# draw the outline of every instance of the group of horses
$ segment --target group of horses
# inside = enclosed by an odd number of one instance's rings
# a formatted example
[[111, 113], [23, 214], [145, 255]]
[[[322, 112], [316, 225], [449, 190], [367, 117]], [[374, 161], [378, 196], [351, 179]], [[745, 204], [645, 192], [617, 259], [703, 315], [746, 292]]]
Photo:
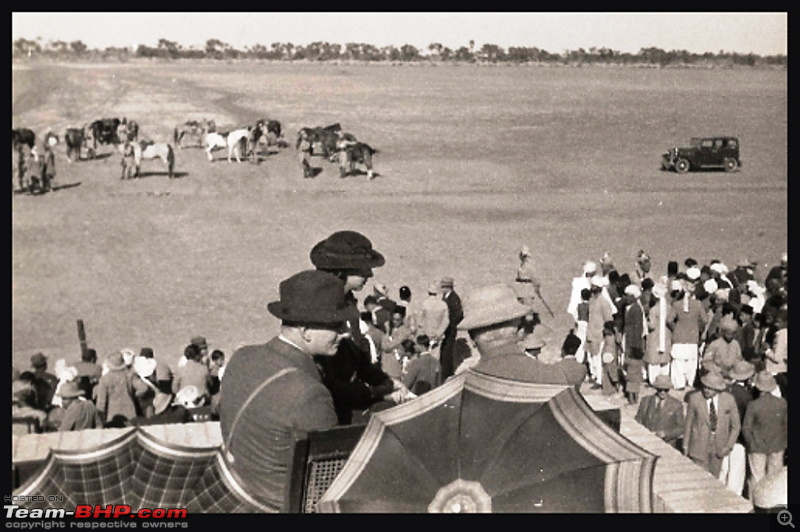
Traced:
[[[268, 151], [271, 146], [285, 147], [284, 132], [281, 124], [278, 120], [263, 118], [252, 124], [226, 131], [219, 130], [213, 119], [189, 120], [174, 127], [172, 143], [139, 140], [139, 127], [137, 121], [114, 117], [95, 120], [80, 127], [67, 127], [64, 133], [68, 162], [81, 161], [82, 151], [86, 147], [88, 159], [95, 159], [98, 146], [111, 145], [121, 154], [122, 180], [139, 177], [142, 161], [160, 159], [165, 165], [170, 179], [174, 178], [175, 148], [183, 149], [188, 141], [204, 149], [210, 162], [214, 161], [213, 150], [227, 149], [227, 160], [241, 162], [243, 156], [253, 162], [258, 162], [265, 146]], [[366, 166], [368, 178], [373, 179], [372, 156], [378, 152], [366, 143], [358, 141], [354, 135], [342, 131], [341, 125], [338, 123], [322, 127], [302, 127], [298, 133], [296, 149], [305, 138], [310, 146], [309, 155], [318, 155], [339, 164], [340, 178], [354, 173], [356, 163]], [[18, 151], [27, 145], [33, 156], [38, 157], [35, 147], [36, 135], [31, 129], [12, 129], [12, 148]], [[58, 136], [48, 130], [44, 141], [53, 147], [59, 141]]]

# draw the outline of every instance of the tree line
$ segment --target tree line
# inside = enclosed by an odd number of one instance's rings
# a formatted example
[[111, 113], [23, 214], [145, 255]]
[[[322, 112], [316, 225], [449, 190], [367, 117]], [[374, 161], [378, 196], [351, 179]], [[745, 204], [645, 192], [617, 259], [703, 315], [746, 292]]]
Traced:
[[655, 47], [643, 48], [636, 53], [621, 52], [607, 48], [581, 48], [554, 53], [535, 47], [504, 47], [487, 43], [476, 49], [473, 40], [468, 45], [452, 49], [439, 43], [433, 43], [421, 50], [412, 45], [378, 47], [364, 43], [341, 43], [315, 42], [305, 45], [275, 42], [268, 46], [257, 44], [240, 50], [218, 39], [208, 39], [203, 47], [185, 47], [175, 41], [160, 39], [155, 47], [140, 44], [136, 47], [110, 47], [103, 49], [91, 49], [80, 40], [69, 42], [59, 40], [42, 43], [40, 38], [35, 40], [21, 38], [12, 42], [12, 58], [40, 57], [61, 60], [77, 59], [126, 61], [135, 58], [174, 60], [186, 59], [304, 61], [424, 62], [437, 63], [495, 63], [518, 64], [532, 63], [581, 65], [586, 64], [651, 65], [666, 66], [677, 65], [720, 66], [787, 66], [787, 55], [763, 56], [751, 53], [744, 54], [723, 51], [698, 54], [684, 50], [665, 50]]

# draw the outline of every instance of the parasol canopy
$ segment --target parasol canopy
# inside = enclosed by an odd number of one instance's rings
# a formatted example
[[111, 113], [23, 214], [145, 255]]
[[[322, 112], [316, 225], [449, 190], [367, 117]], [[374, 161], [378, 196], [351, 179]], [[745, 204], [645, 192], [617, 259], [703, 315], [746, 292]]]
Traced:
[[[115, 439], [91, 448], [78, 450], [51, 450], [41, 471], [16, 490], [13, 495], [41, 495], [45, 497], [33, 497], [19, 504], [29, 509], [63, 508], [67, 511], [75, 511], [77, 505], [129, 505], [132, 513], [144, 508], [186, 508], [189, 513], [253, 513], [267, 510], [240, 488], [232, 473], [227, 467], [219, 447], [189, 447], [165, 442], [137, 427]], [[51, 496], [63, 496], [62, 503], [56, 498]]]
[[600, 419], [573, 386], [528, 384], [468, 371], [415, 400], [371, 416], [363, 436], [338, 476], [317, 504], [317, 512], [583, 512], [652, 512], [652, 480], [657, 457], [612, 430]]

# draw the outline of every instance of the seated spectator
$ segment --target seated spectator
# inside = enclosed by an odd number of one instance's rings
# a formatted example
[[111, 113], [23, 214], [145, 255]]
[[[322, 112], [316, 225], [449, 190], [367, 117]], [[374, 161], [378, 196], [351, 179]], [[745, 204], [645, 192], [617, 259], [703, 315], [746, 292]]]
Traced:
[[133, 367], [134, 371], [131, 375], [137, 404], [137, 418], [142, 416], [148, 418], [154, 416], [154, 401], [156, 394], [160, 392], [155, 382], [155, 377], [156, 361], [152, 358], [137, 356], [134, 360]]
[[40, 431], [44, 426], [47, 415], [43, 410], [37, 408], [36, 391], [34, 385], [35, 377], [33, 373], [29, 371], [23, 371], [12, 383], [12, 409], [11, 407], [12, 418], [35, 418], [38, 422]]
[[148, 358], [156, 360], [154, 378], [157, 388], [163, 393], [172, 394], [172, 389], [173, 373], [169, 366], [163, 360], [155, 359], [153, 349], [148, 347], [143, 347], [140, 351], [139, 357]]
[[210, 354], [209, 369], [210, 382], [209, 391], [211, 396], [216, 395], [220, 390], [222, 372], [224, 374], [225, 356], [221, 350], [216, 349]]
[[103, 424], [102, 420], [93, 402], [84, 397], [84, 391], [74, 382], [65, 382], [60, 388], [58, 394], [61, 398], [64, 414], [60, 423], [59, 431], [64, 432], [98, 428], [102, 428]]
[[36, 394], [36, 408], [47, 412], [51, 407], [58, 383], [56, 376], [47, 371], [48, 367], [47, 357], [42, 353], [37, 353], [31, 357], [31, 365], [33, 369], [34, 380], [33, 384]]
[[432, 355], [429, 347], [430, 339], [425, 335], [420, 335], [416, 338], [414, 350], [414, 355], [410, 358], [401, 381], [409, 391], [417, 396], [421, 395], [440, 385], [440, 365], [438, 360]]
[[185, 365], [181, 367], [176, 371], [172, 385], [172, 392], [176, 394], [186, 387], [193, 386], [198, 390], [199, 396], [201, 401], [201, 405], [210, 398], [209, 388], [210, 378], [208, 367], [201, 362], [201, 352], [197, 345], [193, 343], [185, 347], [184, 356], [187, 361]]
[[123, 427], [137, 415], [133, 385], [122, 352], [116, 351], [106, 357], [104, 364], [108, 372], [101, 377], [94, 391], [96, 406], [105, 427]]
[[84, 393], [84, 397], [88, 399], [92, 398], [94, 388], [102, 375], [102, 366], [97, 363], [97, 354], [95, 349], [86, 349], [81, 355], [81, 360], [74, 365], [77, 371], [76, 380], [79, 387]]

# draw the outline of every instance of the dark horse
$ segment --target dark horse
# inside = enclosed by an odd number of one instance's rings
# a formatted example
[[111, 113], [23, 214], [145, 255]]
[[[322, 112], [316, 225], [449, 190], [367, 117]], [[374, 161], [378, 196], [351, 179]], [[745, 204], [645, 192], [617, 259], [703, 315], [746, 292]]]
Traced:
[[74, 160], [79, 161], [81, 157], [81, 150], [84, 144], [85, 139], [83, 130], [79, 128], [67, 128], [64, 135], [68, 160], [71, 162]]
[[254, 126], [250, 127], [250, 134], [248, 138], [249, 155], [254, 161], [258, 153], [257, 147], [263, 143], [268, 147], [272, 145], [281, 145], [283, 133], [281, 123], [277, 120], [262, 118], [256, 122]]
[[366, 143], [360, 142], [356, 142], [352, 144], [343, 145], [339, 152], [339, 159], [340, 177], [343, 178], [350, 174], [354, 173], [356, 163], [364, 164], [367, 170], [367, 175], [369, 179], [374, 179], [372, 160], [372, 156], [378, 152]]
[[315, 156], [314, 147], [317, 143], [321, 149], [321, 155], [330, 159], [337, 153], [337, 143], [340, 139], [338, 134], [342, 129], [340, 123], [336, 123], [325, 127], [303, 128], [298, 132], [298, 136], [296, 144], [296, 150], [300, 145], [304, 137], [311, 143], [312, 149], [310, 154]]
[[27, 145], [31, 150], [35, 147], [36, 135], [32, 130], [25, 128], [21, 128], [19, 129], [12, 129], [12, 149], [19, 149], [22, 145]]
[[[93, 122], [86, 126], [84, 130], [84, 136], [87, 142], [87, 147], [89, 151], [89, 157], [94, 158], [98, 144], [103, 145], [120, 145], [120, 140], [117, 132], [120, 125], [124, 122], [118, 118], [104, 118]], [[92, 147], [88, 146], [89, 141], [92, 141]]]

